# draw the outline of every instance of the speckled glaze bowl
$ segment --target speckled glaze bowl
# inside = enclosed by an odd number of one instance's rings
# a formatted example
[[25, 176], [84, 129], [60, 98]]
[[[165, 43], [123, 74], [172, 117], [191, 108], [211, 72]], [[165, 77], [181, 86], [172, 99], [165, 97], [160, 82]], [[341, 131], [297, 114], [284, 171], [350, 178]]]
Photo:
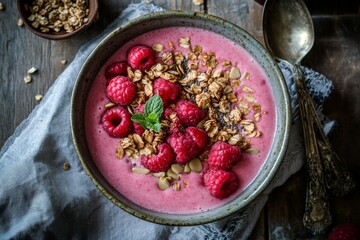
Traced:
[[[290, 126], [290, 107], [287, 89], [284, 78], [277, 64], [265, 48], [248, 33], [239, 27], [219, 18], [202, 13], [178, 11], [165, 11], [150, 14], [134, 20], [121, 27], [117, 28], [101, 41], [85, 62], [78, 77], [73, 93], [71, 107], [71, 120], [73, 139], [80, 160], [86, 172], [98, 189], [111, 201], [122, 209], [142, 219], [160, 224], [185, 226], [209, 223], [221, 219], [242, 209], [254, 200], [269, 184], [278, 170], [284, 156], [288, 142]], [[186, 26], [202, 28], [209, 30], [224, 36], [239, 44], [251, 54], [263, 69], [270, 82], [275, 100], [276, 108], [276, 121], [275, 136], [268, 156], [254, 180], [245, 189], [236, 199], [220, 207], [210, 210], [193, 214], [169, 214], [151, 211], [135, 204], [124, 197], [109, 184], [99, 171], [93, 161], [86, 142], [84, 125], [85, 107], [87, 95], [96, 75], [106, 60], [122, 45], [142, 33], [160, 28], [173, 26]]]

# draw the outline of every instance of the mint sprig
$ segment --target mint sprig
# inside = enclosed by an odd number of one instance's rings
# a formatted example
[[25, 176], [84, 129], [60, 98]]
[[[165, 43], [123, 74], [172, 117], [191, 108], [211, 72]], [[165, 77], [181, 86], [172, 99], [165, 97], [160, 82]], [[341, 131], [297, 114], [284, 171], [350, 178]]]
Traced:
[[145, 129], [145, 128], [153, 130], [156, 132], [160, 132], [161, 127], [160, 120], [164, 109], [163, 107], [163, 103], [161, 97], [157, 94], [152, 97], [145, 103], [144, 110], [144, 114], [140, 113], [138, 113], [134, 114], [131, 118], [131, 120], [138, 123]]

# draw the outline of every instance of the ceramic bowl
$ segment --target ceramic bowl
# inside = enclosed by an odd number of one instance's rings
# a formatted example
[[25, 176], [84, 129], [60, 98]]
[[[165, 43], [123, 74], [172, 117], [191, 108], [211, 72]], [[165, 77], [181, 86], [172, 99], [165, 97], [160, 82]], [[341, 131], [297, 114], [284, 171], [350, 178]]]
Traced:
[[[142, 219], [161, 224], [185, 226], [208, 223], [221, 219], [242, 209], [254, 200], [269, 184], [278, 170], [284, 156], [287, 146], [289, 136], [290, 116], [290, 109], [288, 93], [284, 78], [277, 64], [265, 48], [248, 33], [236, 25], [216, 17], [201, 13], [180, 11], [164, 11], [143, 16], [128, 23], [112, 32], [100, 42], [84, 64], [79, 74], [73, 91], [71, 107], [71, 121], [74, 144], [80, 160], [86, 172], [99, 190], [112, 202], [124, 210]], [[109, 184], [97, 168], [93, 161], [86, 142], [84, 124], [84, 114], [87, 94], [100, 68], [119, 47], [133, 38], [145, 32], [165, 27], [172, 27], [175, 26], [188, 26], [206, 29], [222, 35], [239, 44], [251, 54], [263, 69], [269, 79], [276, 105], [276, 119], [275, 136], [268, 156], [255, 178], [236, 199], [218, 208], [194, 214], [169, 214], [151, 211], [135, 204], [124, 197]]]
[[[74, 35], [85, 30], [95, 21], [97, 17], [98, 5], [98, 0], [89, 0], [87, 8], [89, 9], [88, 15], [86, 17], [87, 21], [80, 26], [80, 27], [75, 30], [68, 32], [63, 28], [57, 32], [51, 30], [47, 32], [41, 30], [40, 25], [37, 29], [31, 24], [34, 23], [28, 19], [32, 14], [31, 8], [33, 7], [33, 3], [36, 0], [17, 0], [17, 6], [20, 17], [23, 21], [26, 27], [33, 33], [43, 38], [53, 40], [59, 40], [69, 38]], [[38, 7], [38, 14], [40, 18], [40, 11], [45, 9], [45, 7]], [[48, 13], [44, 15], [48, 18], [49, 14]], [[43, 1], [43, 6], [45, 6], [45, 1]]]

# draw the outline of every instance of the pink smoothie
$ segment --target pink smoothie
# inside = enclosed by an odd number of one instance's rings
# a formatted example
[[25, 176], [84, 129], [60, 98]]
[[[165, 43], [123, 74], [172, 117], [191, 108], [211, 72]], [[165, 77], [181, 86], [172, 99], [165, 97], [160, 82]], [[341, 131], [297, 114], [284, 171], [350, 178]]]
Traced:
[[[275, 123], [275, 110], [273, 97], [264, 73], [258, 64], [242, 47], [219, 35], [202, 29], [181, 27], [162, 29], [146, 33], [130, 41], [114, 53], [98, 74], [89, 93], [86, 109], [86, 138], [95, 163], [103, 175], [113, 187], [130, 200], [146, 208], [165, 213], [193, 213], [208, 210], [224, 204], [235, 198], [248, 186], [258, 173], [268, 154], [273, 139]], [[255, 90], [254, 96], [256, 100], [262, 107], [262, 112], [267, 112], [256, 125], [262, 133], [262, 137], [251, 139], [251, 146], [259, 150], [259, 154], [243, 154], [241, 162], [232, 169], [238, 176], [240, 183], [239, 189], [229, 197], [221, 200], [211, 195], [203, 185], [201, 175], [197, 173], [181, 174], [181, 180], [190, 183], [187, 187], [182, 187], [181, 191], [174, 191], [171, 187], [162, 192], [158, 187], [158, 179], [151, 174], [144, 175], [133, 173], [131, 161], [116, 159], [115, 150], [119, 143], [119, 139], [110, 137], [103, 129], [100, 123], [101, 116], [105, 110], [104, 105], [109, 102], [105, 94], [106, 82], [104, 75], [105, 67], [113, 62], [126, 60], [126, 52], [131, 46], [139, 44], [150, 46], [156, 43], [160, 43], [167, 47], [170, 40], [176, 45], [176, 50], [184, 50], [177, 45], [179, 37], [190, 37], [192, 45], [199, 45], [203, 47], [203, 52], [212, 51], [220, 61], [225, 59], [230, 60], [233, 66], [237, 66], [243, 75], [246, 71], [251, 76], [249, 80], [243, 80], [241, 84], [245, 84]], [[242, 92], [240, 87], [238, 94], [238, 98], [247, 94]]]

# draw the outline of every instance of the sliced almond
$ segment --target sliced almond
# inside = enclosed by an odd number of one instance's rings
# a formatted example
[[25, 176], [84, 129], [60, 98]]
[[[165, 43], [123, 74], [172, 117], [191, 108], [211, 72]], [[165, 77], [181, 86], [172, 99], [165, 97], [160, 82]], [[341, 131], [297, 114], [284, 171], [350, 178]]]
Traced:
[[258, 149], [254, 148], [248, 148], [250, 149], [246, 149], [245, 152], [251, 154], [258, 154], [260, 151]]
[[171, 165], [171, 169], [174, 173], [179, 174], [183, 173], [184, 171], [184, 167], [181, 165], [176, 163]]
[[186, 163], [185, 167], [184, 168], [184, 173], [190, 173], [191, 171], [189, 164], [190, 163]]
[[142, 174], [144, 174], [145, 175], [150, 173], [150, 170], [146, 168], [137, 167], [133, 167], [132, 170], [133, 173]]
[[160, 177], [159, 179], [158, 186], [161, 190], [165, 190], [171, 186], [171, 178], [169, 177]]
[[108, 103], [104, 105], [106, 106], [103, 107], [107, 108], [111, 108], [116, 106], [116, 104], [111, 102]]
[[176, 173], [170, 168], [169, 168], [166, 173], [167, 176], [173, 178], [171, 179], [179, 180], [180, 179], [180, 175], [179, 175]]
[[195, 158], [193, 159], [189, 162], [189, 166], [191, 170], [198, 173], [202, 171], [202, 164], [200, 159], [199, 158]]
[[166, 173], [165, 175], [165, 172], [156, 172], [158, 173], [153, 173], [153, 176], [158, 178], [163, 177], [165, 177]]

